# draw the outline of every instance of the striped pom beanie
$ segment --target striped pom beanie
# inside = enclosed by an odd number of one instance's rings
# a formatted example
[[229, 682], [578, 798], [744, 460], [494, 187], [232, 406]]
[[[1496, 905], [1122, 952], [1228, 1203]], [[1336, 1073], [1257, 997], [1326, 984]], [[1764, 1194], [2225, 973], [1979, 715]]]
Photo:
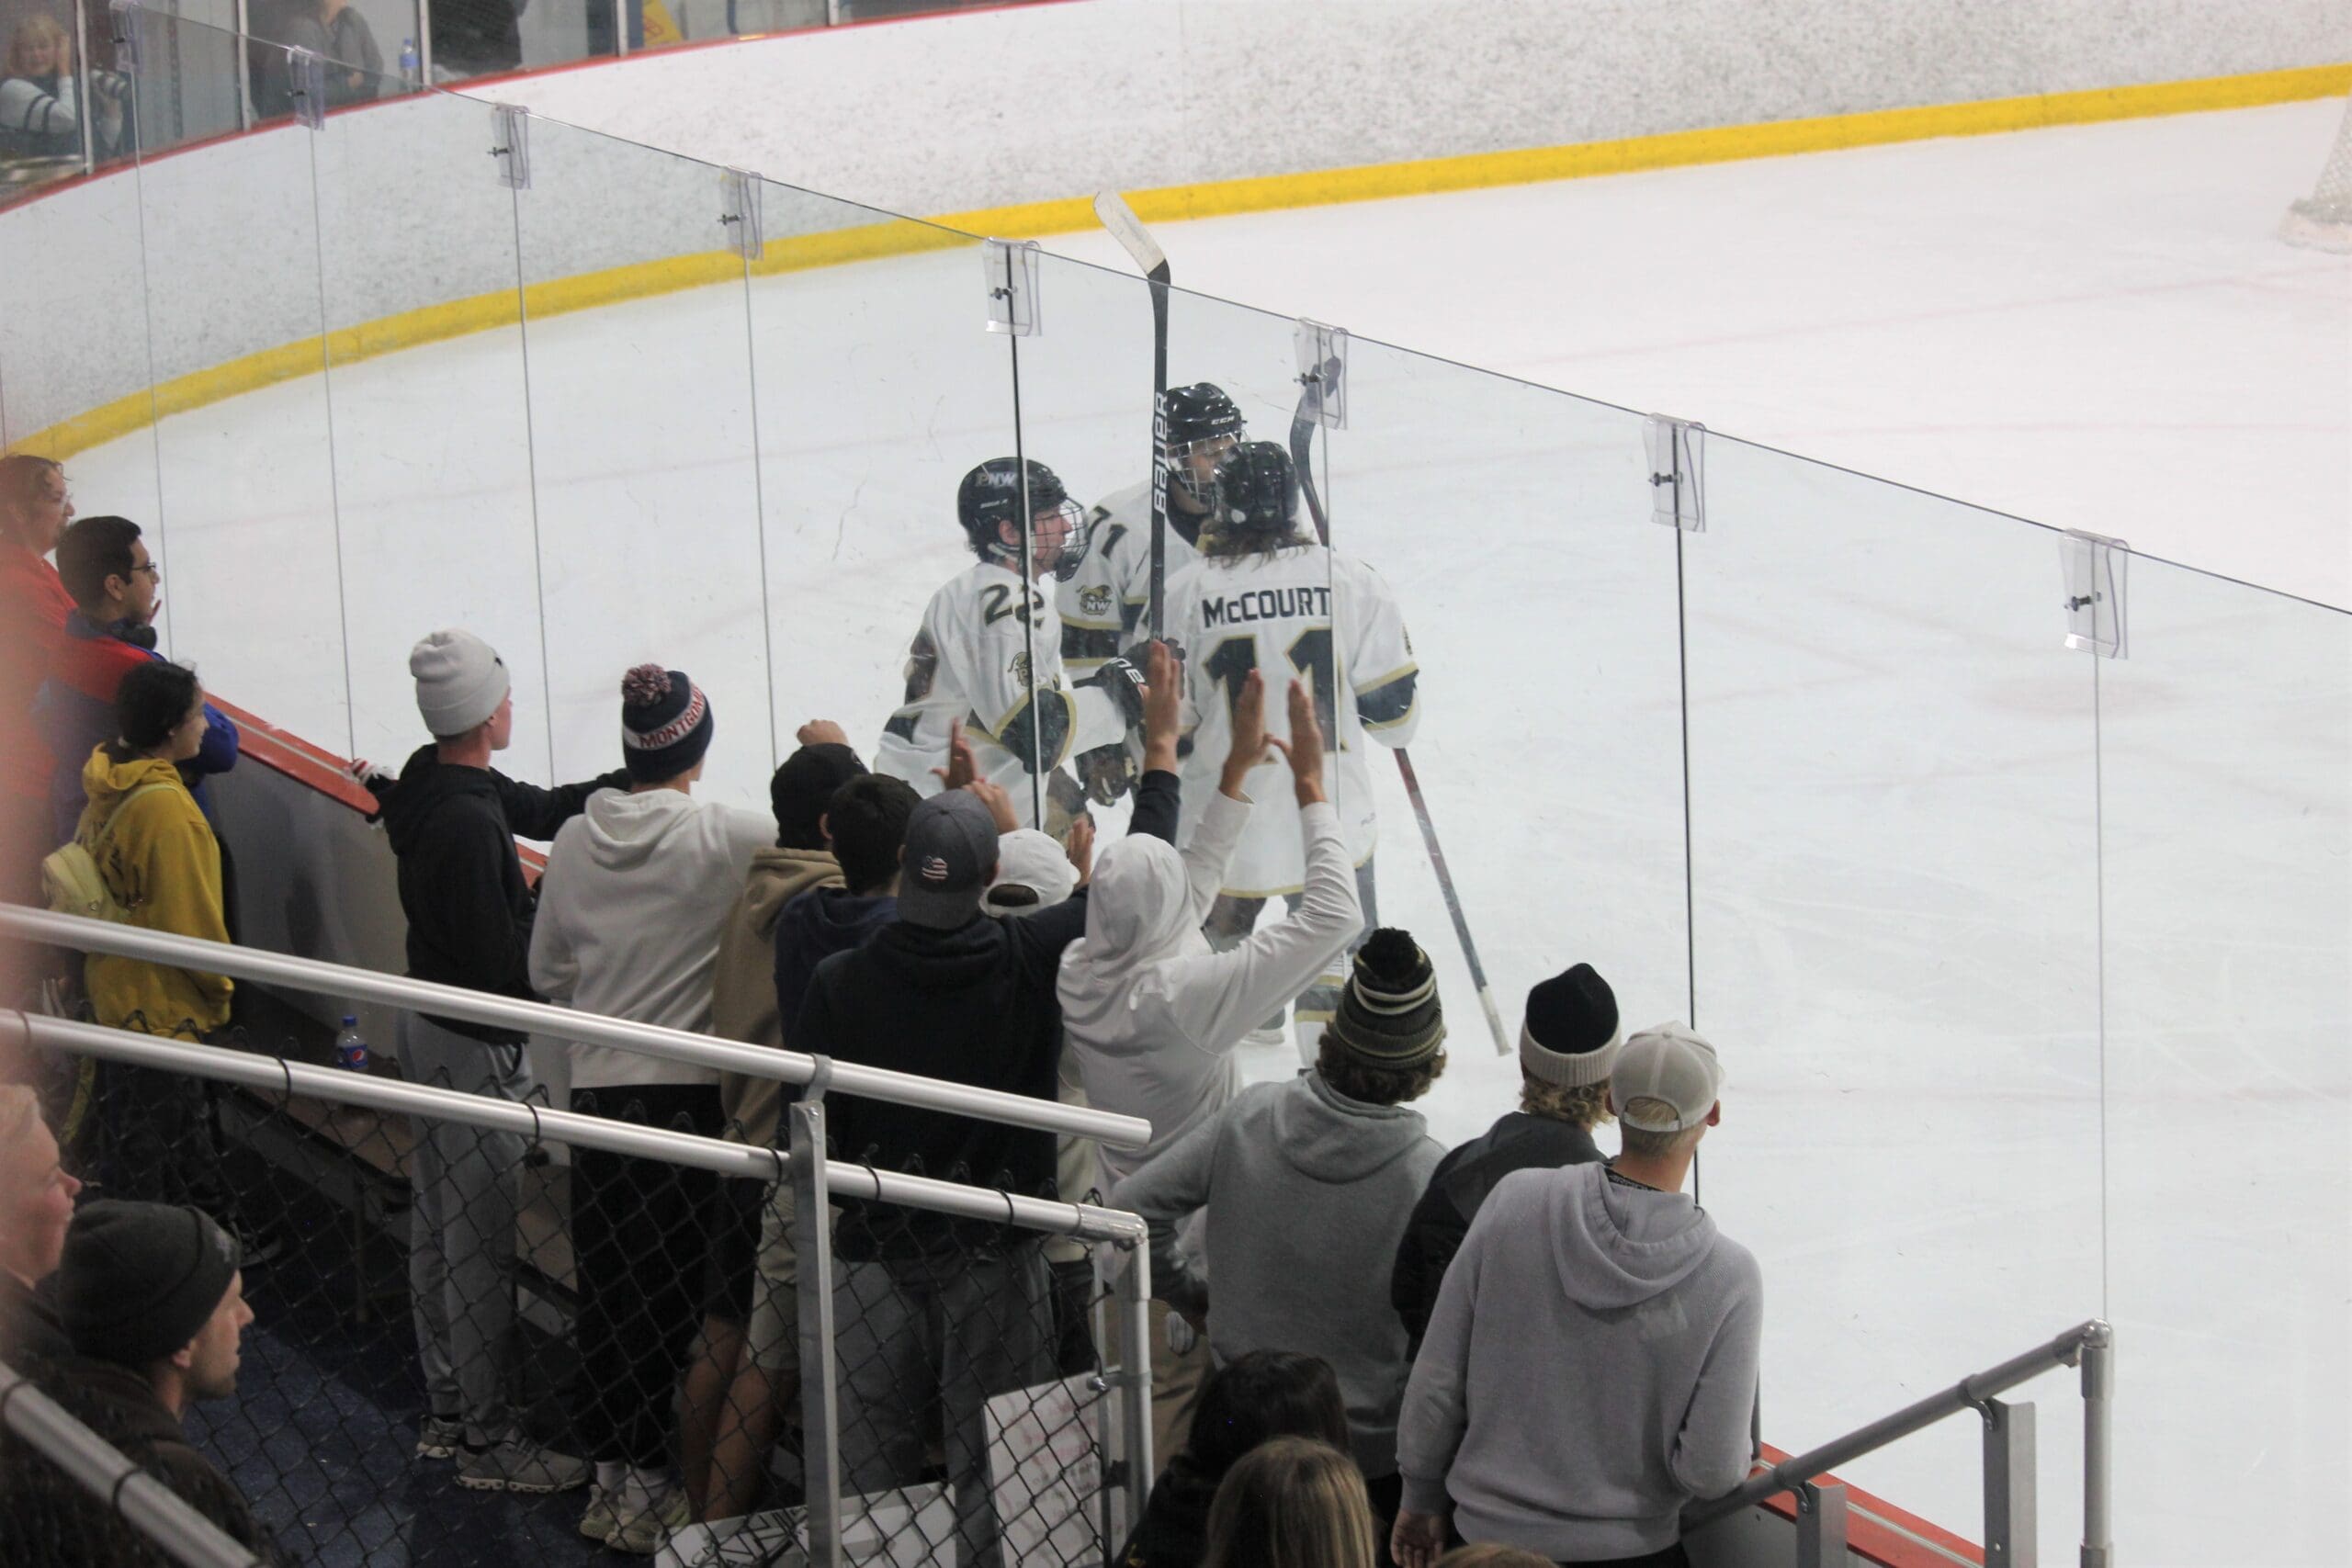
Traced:
[[626, 769], [634, 782], [657, 784], [684, 773], [704, 758], [716, 724], [707, 699], [684, 671], [666, 670], [654, 663], [631, 668], [623, 678], [622, 737]]
[[1431, 963], [1408, 932], [1392, 927], [1375, 930], [1357, 954], [1336, 1011], [1326, 1026], [1325, 1038], [1336, 1041], [1350, 1056], [1364, 1066], [1392, 1070], [1421, 1066], [1437, 1055], [1446, 1032]]

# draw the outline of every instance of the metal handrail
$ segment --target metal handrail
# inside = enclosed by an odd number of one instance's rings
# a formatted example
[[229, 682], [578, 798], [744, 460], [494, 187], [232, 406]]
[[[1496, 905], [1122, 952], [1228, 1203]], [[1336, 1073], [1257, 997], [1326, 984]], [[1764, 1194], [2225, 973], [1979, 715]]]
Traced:
[[0, 1362], [0, 1422], [97, 1500], [110, 1507], [150, 1542], [187, 1568], [259, 1568], [262, 1560], [6, 1364]]
[[[819, 1076], [820, 1058], [805, 1053], [756, 1045], [335, 964], [82, 917], [0, 903], [0, 935], [345, 997], [617, 1049], [692, 1066], [805, 1086]], [[829, 1089], [844, 1094], [1067, 1135], [1089, 1137], [1120, 1149], [1142, 1149], [1152, 1134], [1146, 1119], [829, 1059]]]
[[[786, 1175], [786, 1157], [777, 1150], [591, 1115], [287, 1061], [243, 1051], [169, 1040], [108, 1026], [0, 1010], [0, 1045], [28, 1043], [255, 1089], [518, 1133], [534, 1141], [549, 1140], [701, 1168], [729, 1177], [775, 1180]], [[1145, 1223], [1135, 1214], [842, 1162], [827, 1162], [827, 1191], [835, 1199], [874, 1201], [1093, 1241], [1132, 1244], [1146, 1239]]]
[[1984, 1411], [1998, 1394], [2060, 1366], [2080, 1366], [2085, 1404], [2085, 1517], [2082, 1562], [2105, 1564], [2110, 1551], [2109, 1495], [2109, 1406], [2112, 1385], [2112, 1328], [2104, 1321], [2091, 1318], [2039, 1346], [1833, 1440], [1758, 1472], [1730, 1494], [1693, 1505], [1681, 1517], [1686, 1532], [1745, 1510], [1782, 1492], [1800, 1492], [1822, 1474], [1966, 1409]]

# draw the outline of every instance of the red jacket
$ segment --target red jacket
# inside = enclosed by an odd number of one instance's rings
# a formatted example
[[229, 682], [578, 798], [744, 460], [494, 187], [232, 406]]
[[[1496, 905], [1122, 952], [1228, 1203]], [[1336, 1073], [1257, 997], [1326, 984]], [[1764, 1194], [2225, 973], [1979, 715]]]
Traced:
[[[59, 656], [67, 651], [66, 616], [75, 607], [54, 569], [46, 559], [17, 545], [0, 542], [0, 794], [47, 801], [54, 761], [30, 717], [35, 698]], [[146, 660], [142, 650], [109, 639], [106, 649], [87, 642], [75, 650], [77, 662], [97, 660], [119, 661], [112, 681]], [[77, 685], [98, 676], [85, 669], [77, 673]]]

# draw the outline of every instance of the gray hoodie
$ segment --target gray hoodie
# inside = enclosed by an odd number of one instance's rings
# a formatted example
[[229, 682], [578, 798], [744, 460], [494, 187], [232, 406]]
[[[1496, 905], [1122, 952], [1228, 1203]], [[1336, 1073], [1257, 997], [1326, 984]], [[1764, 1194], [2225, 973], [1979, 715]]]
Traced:
[[1159, 1278], [1163, 1299], [1191, 1311], [1208, 1301], [1210, 1346], [1220, 1364], [1259, 1348], [1317, 1355], [1334, 1367], [1346, 1402], [1354, 1455], [1368, 1478], [1380, 1479], [1396, 1471], [1396, 1419], [1407, 1368], [1405, 1329], [1387, 1299], [1387, 1271], [1407, 1221], [1442, 1154], [1419, 1113], [1404, 1107], [1376, 1107], [1343, 1098], [1313, 1071], [1292, 1079], [1252, 1087], [1113, 1190], [1112, 1203], [1163, 1225], [1206, 1206], [1207, 1284], [1181, 1264]]
[[1679, 1515], [1688, 1501], [1730, 1492], [1748, 1472], [1761, 1319], [1760, 1271], [1750, 1252], [1723, 1235], [1689, 1196], [1611, 1182], [1607, 1167], [1590, 1164], [1508, 1175], [1482, 1207], [1447, 1273], [1408, 1389], [1397, 1438], [1407, 1509], [1430, 1514], [1454, 1508], [1456, 1529], [1468, 1540], [1505, 1542], [1555, 1560], [1608, 1559], [1663, 1551], [1679, 1538]]

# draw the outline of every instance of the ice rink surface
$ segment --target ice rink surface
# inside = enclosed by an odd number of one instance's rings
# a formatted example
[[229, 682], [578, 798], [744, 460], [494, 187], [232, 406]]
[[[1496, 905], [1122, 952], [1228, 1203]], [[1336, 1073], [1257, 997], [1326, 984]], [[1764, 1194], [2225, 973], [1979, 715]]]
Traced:
[[[1417, 764], [1507, 1018], [1532, 981], [1584, 958], [1612, 980], [1631, 1026], [1693, 1014], [1726, 1057], [1725, 1120], [1702, 1156], [1702, 1200], [1765, 1267], [1767, 1441], [1799, 1450], [2097, 1314], [2119, 1326], [2118, 1540], [2135, 1563], [2247, 1562], [2249, 1516], [2265, 1519], [2264, 1562], [2343, 1563], [2352, 1553], [2341, 1488], [2352, 1458], [2346, 1303], [2352, 1296], [2352, 630], [2340, 612], [2143, 559], [2129, 569], [2130, 658], [2106, 661], [2064, 648], [2059, 541], [2050, 530], [1923, 492], [1939, 490], [2340, 604], [2352, 600], [2352, 270], [2269, 237], [2324, 156], [2339, 106], [2307, 104], [1174, 225], [1161, 231], [1182, 281], [1272, 308], [1176, 299], [1171, 374], [1227, 384], [1261, 435], [1281, 439], [1294, 398], [1290, 311], [1444, 355], [1453, 364], [1358, 341], [1348, 419], [1317, 457], [1339, 546], [1377, 565], [1400, 595], [1424, 673]], [[391, 760], [418, 742], [403, 655], [430, 625], [469, 624], [505, 651], [518, 686], [516, 773], [576, 777], [610, 765], [613, 688], [626, 665], [654, 657], [693, 671], [722, 716], [708, 788], [750, 807], [799, 718], [834, 716], [870, 750], [925, 599], [963, 561], [952, 487], [970, 464], [1013, 448], [1011, 342], [981, 333], [978, 259], [968, 249], [815, 270], [608, 307], [361, 362], [185, 414], [71, 462], [79, 507], [161, 520], [170, 643], [226, 695], [333, 748]], [[1019, 342], [1022, 445], [1091, 498], [1142, 478], [1150, 373], [1143, 296], [1096, 238], [1070, 236], [1044, 268], [1044, 334]], [[1399, 787], [1376, 761], [1381, 910], [1436, 956], [1453, 1024], [1451, 1066], [1425, 1105], [1436, 1137], [1457, 1143], [1511, 1104], [1517, 1069], [1489, 1046]], [[1977, 1431], [1959, 1420], [1851, 1467], [1849, 1480], [1974, 1537]], [[1706, 534], [1654, 525], [1638, 409], [1657, 407], [1768, 445], [1710, 441]], [[2071, 1379], [2040, 1383], [2047, 1559], [2072, 1556], [2079, 1418]], [[595, 177], [548, 136], [534, 141], [536, 180]], [[1770, 450], [1776, 445], [1923, 487], [1908, 490]], [[1577, 389], [1590, 402], [1464, 366]]]

